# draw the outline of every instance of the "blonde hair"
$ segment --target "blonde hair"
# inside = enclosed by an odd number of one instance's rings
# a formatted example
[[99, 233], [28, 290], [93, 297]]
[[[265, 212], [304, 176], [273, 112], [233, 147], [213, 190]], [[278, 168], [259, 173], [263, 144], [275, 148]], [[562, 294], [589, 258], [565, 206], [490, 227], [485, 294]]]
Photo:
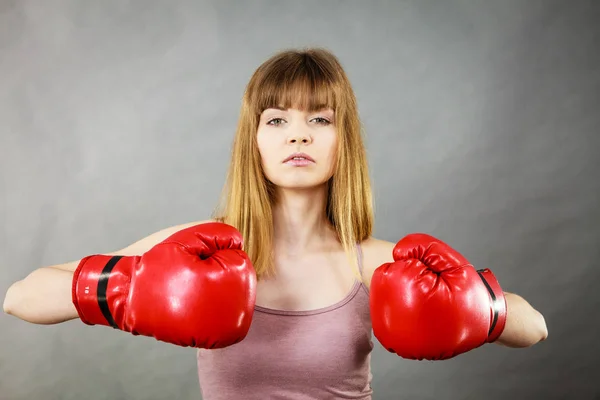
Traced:
[[232, 150], [229, 170], [220, 205], [214, 215], [215, 219], [232, 225], [240, 231], [244, 239], [244, 249], [252, 261], [258, 277], [273, 275], [275, 271], [272, 255], [273, 237], [273, 217], [274, 185], [265, 177], [257, 144], [257, 132], [260, 116], [265, 109], [275, 107], [296, 108], [310, 112], [327, 107], [334, 109], [338, 139], [338, 148], [334, 174], [328, 183], [329, 187], [326, 208], [327, 217], [335, 230], [357, 276], [361, 280], [357, 262], [356, 243], [365, 240], [371, 235], [373, 223], [372, 195], [365, 149], [362, 137], [362, 128], [358, 114], [356, 99], [350, 83], [338, 59], [329, 51], [317, 47], [303, 50], [286, 50], [276, 54], [260, 65], [251, 78], [244, 93], [239, 120]]

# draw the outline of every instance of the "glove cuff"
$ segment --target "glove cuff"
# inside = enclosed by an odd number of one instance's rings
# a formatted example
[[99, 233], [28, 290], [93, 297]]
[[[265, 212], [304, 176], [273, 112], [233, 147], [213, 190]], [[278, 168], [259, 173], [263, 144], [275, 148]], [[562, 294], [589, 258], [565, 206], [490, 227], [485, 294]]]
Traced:
[[88, 325], [98, 325], [111, 326], [119, 330], [111, 312], [107, 301], [108, 297], [107, 293], [108, 283], [111, 271], [123, 256], [91, 255], [82, 259], [74, 272], [72, 284], [72, 300], [75, 307], [82, 322]]
[[498, 281], [490, 269], [482, 269], [477, 271], [488, 291], [490, 296], [490, 303], [491, 319], [487, 342], [490, 343], [496, 341], [503, 331], [506, 323], [507, 310], [506, 299]]

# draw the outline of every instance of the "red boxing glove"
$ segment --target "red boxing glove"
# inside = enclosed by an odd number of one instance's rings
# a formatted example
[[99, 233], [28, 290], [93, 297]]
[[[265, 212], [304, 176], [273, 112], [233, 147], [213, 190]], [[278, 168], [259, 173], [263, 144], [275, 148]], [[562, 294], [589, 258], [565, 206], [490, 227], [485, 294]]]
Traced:
[[141, 256], [118, 256], [92, 255], [83, 259], [74, 273], [72, 292], [72, 299], [81, 320], [88, 325], [106, 325], [137, 335], [153, 337], [158, 340], [185, 347], [220, 348], [235, 344], [245, 338], [250, 327], [255, 305], [257, 280], [255, 271], [247, 254], [243, 251], [241, 234], [232, 226], [221, 223], [204, 223], [176, 232]]
[[506, 301], [500, 286], [490, 269], [476, 270], [463, 256], [443, 242], [426, 234], [411, 234], [399, 241], [392, 252], [395, 262], [384, 264], [375, 270], [370, 286], [370, 308], [374, 335], [387, 350], [407, 359], [441, 360], [450, 358], [496, 340], [503, 331], [506, 320]]

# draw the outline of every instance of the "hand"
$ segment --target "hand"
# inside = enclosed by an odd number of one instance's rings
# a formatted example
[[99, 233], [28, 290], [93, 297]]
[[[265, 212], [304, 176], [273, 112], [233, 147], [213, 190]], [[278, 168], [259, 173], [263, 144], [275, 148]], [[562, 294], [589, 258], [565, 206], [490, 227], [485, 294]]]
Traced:
[[72, 299], [81, 320], [88, 325], [106, 325], [137, 335], [150, 336], [162, 341], [186, 347], [219, 348], [234, 344], [244, 339], [248, 332], [253, 314], [256, 296], [256, 274], [248, 256], [242, 249], [242, 236], [234, 227], [221, 223], [204, 223], [176, 232], [141, 256], [117, 256], [95, 255], [84, 258], [74, 272], [72, 292]]
[[428, 234], [410, 234], [398, 242], [393, 251], [394, 262], [384, 264], [375, 270], [370, 287], [370, 306], [374, 335], [387, 350], [407, 359], [441, 360], [450, 358], [496, 340], [504, 328], [506, 320], [506, 302], [499, 283], [489, 269], [476, 270], [463, 256], [443, 242]]

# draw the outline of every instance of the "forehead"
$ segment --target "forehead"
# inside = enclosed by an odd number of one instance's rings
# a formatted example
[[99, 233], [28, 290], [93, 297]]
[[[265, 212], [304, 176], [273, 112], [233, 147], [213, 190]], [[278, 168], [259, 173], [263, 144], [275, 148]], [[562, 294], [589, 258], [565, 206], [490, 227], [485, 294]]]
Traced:
[[306, 113], [319, 112], [334, 113], [334, 110], [326, 105], [321, 106], [317, 106], [312, 110], [308, 110], [297, 105], [294, 105], [290, 107], [286, 107], [281, 105], [266, 108], [263, 112], [297, 112]]
[[286, 111], [292, 109], [310, 112], [320, 111], [326, 109], [335, 109], [334, 95], [325, 88], [318, 90], [313, 90], [306, 88], [296, 87], [294, 88], [282, 88], [274, 90], [272, 93], [264, 92], [261, 99], [256, 103], [256, 111], [261, 112], [267, 109], [274, 109], [282, 111]]
[[335, 110], [338, 103], [336, 85], [326, 74], [312, 73], [307, 73], [307, 71], [298, 71], [294, 74], [289, 74], [284, 71], [278, 71], [278, 73], [268, 74], [264, 79], [257, 83], [253, 94], [251, 97], [251, 106], [257, 114], [261, 114], [265, 109], [273, 109], [286, 110], [291, 108], [310, 112], [318, 111], [329, 108]]

